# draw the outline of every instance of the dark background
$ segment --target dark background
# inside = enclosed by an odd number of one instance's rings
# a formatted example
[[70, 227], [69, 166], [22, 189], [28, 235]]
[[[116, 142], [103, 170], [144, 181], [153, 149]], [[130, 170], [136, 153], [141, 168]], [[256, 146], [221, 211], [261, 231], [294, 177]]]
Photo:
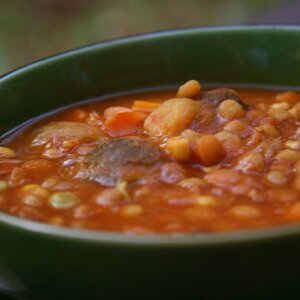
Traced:
[[[86, 44], [126, 35], [172, 28], [209, 25], [235, 24], [260, 22], [269, 23], [279, 22], [284, 23], [297, 23], [300, 13], [300, 1], [290, 0], [187, 0], [183, 1], [168, 0], [27, 0], [0, 0], [0, 75], [29, 62], [58, 52]], [[296, 4], [298, 9], [293, 8]]]

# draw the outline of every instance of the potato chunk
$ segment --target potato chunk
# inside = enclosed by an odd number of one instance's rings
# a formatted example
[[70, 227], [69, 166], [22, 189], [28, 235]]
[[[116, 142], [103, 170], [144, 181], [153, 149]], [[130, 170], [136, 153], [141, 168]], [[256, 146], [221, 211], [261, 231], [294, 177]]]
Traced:
[[155, 136], [170, 136], [178, 133], [187, 128], [196, 115], [199, 111], [200, 107], [199, 103], [190, 99], [184, 98], [174, 98], [166, 101], [159, 107], [150, 114], [145, 121], [144, 128], [150, 135]]

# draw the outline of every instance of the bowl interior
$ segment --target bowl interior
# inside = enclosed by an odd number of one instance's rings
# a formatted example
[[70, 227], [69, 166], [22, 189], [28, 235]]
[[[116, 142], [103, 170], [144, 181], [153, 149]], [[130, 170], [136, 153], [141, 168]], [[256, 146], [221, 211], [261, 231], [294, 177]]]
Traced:
[[[5, 129], [13, 127], [31, 118], [53, 109], [90, 98], [145, 88], [170, 85], [180, 83], [192, 78], [198, 79], [205, 84], [211, 84], [233, 86], [239, 85], [299, 89], [300, 67], [300, 27], [268, 26], [241, 26], [237, 27], [218, 27], [178, 30], [126, 38], [102, 43], [70, 51], [32, 64], [15, 71], [5, 76], [0, 79], [0, 100], [2, 107], [0, 111], [1, 128]], [[16, 218], [0, 214], [0, 220], [5, 223], [43, 232], [58, 234], [58, 229], [51, 229], [46, 225], [38, 225], [30, 221], [16, 220]], [[60, 229], [61, 235], [72, 237], [82, 235], [74, 230]], [[289, 226], [276, 233], [287, 233], [286, 228], [294, 228], [289, 232], [293, 234], [298, 233], [298, 226]], [[223, 241], [217, 234], [208, 241]], [[120, 240], [120, 236], [116, 235], [116, 239], [108, 235], [107, 240]], [[86, 238], [95, 239], [95, 233], [90, 233]], [[274, 230], [267, 229], [271, 238], [274, 236]], [[240, 239], [239, 235], [232, 234], [233, 240]], [[256, 233], [251, 232], [249, 236], [258, 237]]]

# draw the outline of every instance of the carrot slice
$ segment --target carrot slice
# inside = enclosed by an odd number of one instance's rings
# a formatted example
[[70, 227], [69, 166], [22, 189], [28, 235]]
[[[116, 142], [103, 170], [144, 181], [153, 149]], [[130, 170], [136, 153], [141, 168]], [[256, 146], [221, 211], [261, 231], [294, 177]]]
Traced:
[[146, 117], [142, 113], [136, 112], [126, 108], [114, 107], [115, 108], [110, 108], [105, 111], [104, 118], [105, 116], [104, 129], [108, 135], [115, 137], [120, 136], [124, 136], [132, 134], [135, 132], [144, 119]]
[[148, 113], [152, 112], [154, 110], [159, 107], [161, 103], [145, 101], [139, 100], [135, 100], [132, 108], [134, 111], [138, 111]]

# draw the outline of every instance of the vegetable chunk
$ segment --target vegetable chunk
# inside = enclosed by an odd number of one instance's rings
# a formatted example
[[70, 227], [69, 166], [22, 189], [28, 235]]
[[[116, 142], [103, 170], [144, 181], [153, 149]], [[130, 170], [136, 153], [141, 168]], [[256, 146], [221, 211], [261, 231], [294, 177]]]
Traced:
[[236, 101], [240, 104], [246, 109], [248, 108], [248, 105], [242, 101], [239, 95], [235, 90], [226, 88], [220, 88], [205, 92], [200, 95], [200, 97], [201, 103], [207, 105], [214, 107], [215, 107], [219, 106], [222, 102], [228, 99], [231, 99]]
[[89, 125], [85, 123], [63, 121], [65, 122], [52, 122], [47, 125], [41, 127], [37, 129], [34, 133], [34, 137], [31, 144], [34, 146], [39, 146], [43, 145], [47, 143], [54, 138], [59, 138], [63, 139], [67, 137], [72, 137], [77, 138], [81, 140], [89, 138], [88, 139], [92, 140], [102, 135], [102, 133], [100, 129], [96, 127]]
[[87, 160], [89, 172], [89, 179], [93, 180], [105, 185], [114, 185], [121, 180], [128, 181], [134, 180], [139, 178], [145, 176], [148, 170], [151, 171], [150, 167], [146, 169], [145, 166], [150, 166], [158, 162], [162, 161], [162, 156], [160, 151], [156, 147], [149, 143], [141, 140], [130, 138], [118, 138], [103, 143], [99, 145], [88, 155]]
[[199, 111], [200, 107], [199, 103], [190, 99], [186, 98], [174, 98], [166, 101], [159, 107], [150, 114], [147, 118], [144, 123], [144, 128], [150, 135], [155, 136], [170, 136], [180, 132], [187, 128]]

